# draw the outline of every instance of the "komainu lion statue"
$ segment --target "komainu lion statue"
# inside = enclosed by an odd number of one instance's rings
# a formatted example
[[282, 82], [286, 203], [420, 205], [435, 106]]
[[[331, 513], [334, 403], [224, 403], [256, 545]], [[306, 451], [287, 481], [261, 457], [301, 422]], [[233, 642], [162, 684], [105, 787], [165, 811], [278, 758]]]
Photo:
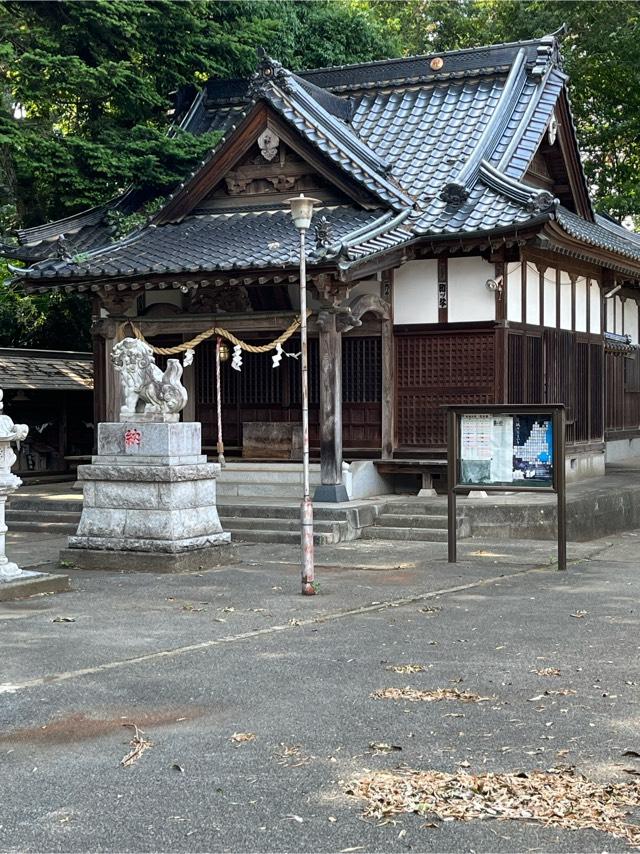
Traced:
[[181, 383], [183, 367], [177, 359], [169, 359], [164, 374], [155, 363], [152, 349], [146, 342], [129, 337], [114, 345], [111, 357], [115, 370], [120, 374], [122, 391], [124, 401], [120, 411], [120, 420], [126, 420], [142, 412], [159, 415], [178, 414], [187, 403], [187, 391]]

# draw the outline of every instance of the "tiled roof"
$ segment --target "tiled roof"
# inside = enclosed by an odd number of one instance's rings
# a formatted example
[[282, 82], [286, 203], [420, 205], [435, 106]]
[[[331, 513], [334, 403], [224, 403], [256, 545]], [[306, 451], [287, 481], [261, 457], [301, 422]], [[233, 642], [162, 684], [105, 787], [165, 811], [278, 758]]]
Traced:
[[[559, 207], [557, 198], [523, 183], [524, 175], [548, 127], [566, 84], [555, 38], [547, 37], [534, 41], [332, 69], [321, 69], [294, 75], [266, 56], [252, 81], [210, 81], [181, 121], [181, 129], [199, 133], [218, 128], [231, 140], [235, 127], [247, 117], [258, 101], [265, 101], [298, 133], [377, 200], [381, 210], [366, 211], [347, 204], [318, 211], [316, 217], [325, 213], [335, 232], [328, 244], [310, 257], [310, 264], [334, 261], [344, 267], [419, 238], [441, 239], [497, 232], [554, 219], [573, 236], [640, 261], [640, 249], [621, 230], [590, 222]], [[259, 267], [294, 266], [296, 236], [286, 211], [256, 211], [187, 216], [179, 225], [167, 223], [143, 229], [78, 261], [53, 260], [36, 266], [21, 275], [52, 280]], [[171, 197], [188, 196], [196, 172]], [[209, 156], [212, 161], [228, 140]]]
[[93, 363], [91, 354], [75, 353], [71, 352], [63, 354], [56, 352], [4, 349], [0, 348], [0, 369], [1, 385], [3, 389], [27, 389], [73, 391], [90, 391], [93, 387]]
[[[45, 262], [38, 266], [37, 277], [46, 279], [75, 277], [90, 278], [98, 276], [132, 276], [136, 275], [247, 269], [265, 267], [297, 267], [299, 254], [299, 236], [287, 209], [255, 212], [209, 214], [189, 217], [179, 223], [142, 229], [126, 239], [94, 253], [86, 260], [70, 265], [62, 261]], [[356, 229], [376, 222], [380, 218], [381, 210], [366, 211], [352, 206], [333, 206], [316, 210], [316, 221], [325, 216], [329, 226], [332, 240], [339, 240]], [[314, 240], [310, 234], [309, 257], [312, 262], [315, 256]]]
[[640, 234], [628, 230], [614, 223], [606, 217], [596, 216], [596, 223], [590, 223], [564, 208], [559, 208], [556, 217], [559, 223], [567, 233], [585, 243], [598, 248], [606, 249], [630, 259], [640, 262]]

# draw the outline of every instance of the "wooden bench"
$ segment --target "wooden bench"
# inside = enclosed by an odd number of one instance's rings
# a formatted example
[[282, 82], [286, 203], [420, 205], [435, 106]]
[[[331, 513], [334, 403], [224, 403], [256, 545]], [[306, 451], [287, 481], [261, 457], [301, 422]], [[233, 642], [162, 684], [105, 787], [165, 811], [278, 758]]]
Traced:
[[440, 458], [438, 459], [400, 459], [374, 460], [374, 465], [379, 473], [392, 475], [405, 474], [414, 474], [421, 477], [421, 487], [417, 496], [425, 497], [437, 494], [432, 484], [434, 475], [446, 475], [447, 467], [447, 459]]

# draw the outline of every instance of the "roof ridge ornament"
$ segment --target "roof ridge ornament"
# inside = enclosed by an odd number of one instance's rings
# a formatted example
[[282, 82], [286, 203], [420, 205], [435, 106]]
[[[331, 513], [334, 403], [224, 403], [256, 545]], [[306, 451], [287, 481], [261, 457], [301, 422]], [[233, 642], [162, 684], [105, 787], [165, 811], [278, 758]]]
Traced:
[[267, 93], [272, 83], [276, 85], [282, 90], [289, 93], [290, 89], [291, 72], [284, 68], [284, 66], [278, 61], [269, 56], [263, 47], [257, 47], [258, 66], [251, 79], [248, 92], [249, 96], [253, 98], [258, 97]]

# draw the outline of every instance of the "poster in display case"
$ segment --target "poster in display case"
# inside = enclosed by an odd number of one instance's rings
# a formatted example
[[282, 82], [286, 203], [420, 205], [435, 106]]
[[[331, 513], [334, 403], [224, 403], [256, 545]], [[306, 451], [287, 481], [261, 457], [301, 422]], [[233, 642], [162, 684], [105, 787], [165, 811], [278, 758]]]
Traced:
[[551, 412], [536, 414], [504, 413], [464, 414], [459, 417], [459, 485], [477, 485], [545, 487], [550, 488], [553, 484], [553, 416]]

